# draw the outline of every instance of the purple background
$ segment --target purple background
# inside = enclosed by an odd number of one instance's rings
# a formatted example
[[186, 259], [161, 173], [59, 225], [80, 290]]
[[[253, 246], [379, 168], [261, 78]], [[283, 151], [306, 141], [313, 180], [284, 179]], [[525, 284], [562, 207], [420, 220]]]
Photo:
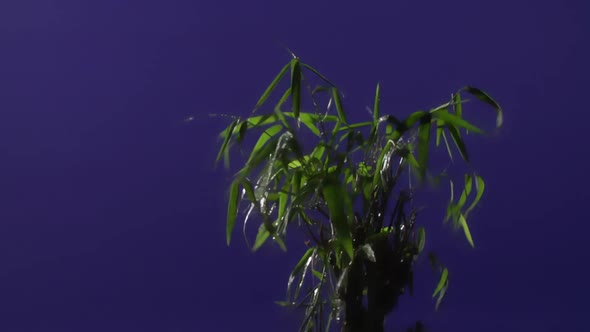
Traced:
[[[383, 113], [404, 114], [443, 103], [454, 90], [469, 83], [494, 95], [505, 109], [505, 126], [498, 136], [469, 139], [475, 166], [487, 180], [487, 192], [470, 225], [477, 247], [471, 250], [461, 234], [441, 226], [442, 212], [437, 204], [430, 204], [428, 249], [436, 250], [451, 270], [452, 285], [438, 314], [430, 297], [436, 281], [423, 259], [420, 263], [416, 295], [401, 302], [403, 309], [389, 318], [407, 328], [413, 319], [423, 319], [431, 331], [581, 331], [587, 329], [588, 287], [588, 198], [588, 108], [590, 41], [587, 1], [372, 1], [231, 1], [1, 1], [0, 10], [0, 331], [296, 331], [299, 317], [274, 305], [273, 300], [282, 300], [288, 274], [300, 253], [295, 246], [285, 255], [275, 246], [265, 246], [259, 253], [251, 254], [238, 234], [229, 248], [225, 245], [225, 205], [230, 173], [212, 166], [218, 144], [215, 136], [227, 123], [227, 119], [207, 117], [209, 113], [247, 115], [267, 84], [290, 56], [280, 47], [284, 44], [339, 85], [346, 94], [345, 104], [354, 118], [366, 116], [365, 106], [371, 105], [376, 82], [381, 80]], [[493, 122], [493, 113], [474, 103], [469, 114], [475, 122]], [[182, 121], [192, 114], [196, 121]]]

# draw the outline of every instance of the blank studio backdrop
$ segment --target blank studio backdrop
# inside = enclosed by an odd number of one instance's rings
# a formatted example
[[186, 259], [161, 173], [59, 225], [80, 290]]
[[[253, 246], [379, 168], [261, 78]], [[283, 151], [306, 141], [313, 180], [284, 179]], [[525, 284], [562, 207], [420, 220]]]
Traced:
[[[584, 96], [588, 88], [588, 4], [583, 1], [501, 1], [491, 4], [462, 1], [314, 2], [289, 2], [100, 1], [30, 1], [0, 3], [0, 279], [0, 329], [8, 331], [232, 331], [237, 330], [296, 331], [301, 317], [273, 304], [283, 299], [287, 277], [301, 255], [270, 246], [252, 254], [238, 235], [229, 249], [225, 242], [225, 212], [231, 175], [213, 165], [219, 143], [213, 139], [228, 123], [228, 118], [207, 116], [211, 113], [247, 116], [275, 73], [289, 58], [285, 46], [329, 77], [343, 91], [345, 104], [353, 120], [363, 119], [372, 105], [376, 81], [381, 83], [383, 112], [405, 115], [435, 106], [465, 84], [481, 87], [495, 97], [505, 110], [504, 128], [492, 138], [471, 137], [473, 166], [486, 178], [486, 191], [470, 225], [476, 248], [471, 250], [461, 234], [441, 225], [444, 210], [429, 201], [426, 214], [439, 229], [430, 232], [428, 246], [444, 257], [453, 279], [439, 312], [434, 313], [431, 293], [436, 281], [424, 260], [414, 288], [425, 290], [405, 299], [392, 319], [409, 323], [420, 318], [431, 331], [523, 331], [583, 330], [588, 274], [585, 269], [586, 191], [585, 125], [588, 121]], [[493, 112], [473, 112], [473, 122], [489, 122]]]

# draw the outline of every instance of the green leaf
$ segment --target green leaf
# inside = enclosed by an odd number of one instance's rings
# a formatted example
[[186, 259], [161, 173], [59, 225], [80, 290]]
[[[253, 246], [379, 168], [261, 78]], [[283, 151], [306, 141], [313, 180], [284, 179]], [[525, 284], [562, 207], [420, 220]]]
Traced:
[[380, 114], [379, 110], [380, 102], [380, 84], [378, 83], [376, 88], [374, 105], [373, 112], [373, 118], [374, 126], [377, 126], [378, 122], [379, 124]]
[[465, 120], [457, 116], [450, 113], [445, 109], [441, 109], [431, 113], [433, 117], [438, 119], [444, 121], [445, 125], [449, 126], [460, 127], [479, 134], [483, 134], [483, 131]]
[[291, 132], [291, 128], [285, 117], [285, 112], [282, 111], [281, 108], [282, 105], [291, 94], [292, 90], [289, 87], [278, 102], [274, 109], [274, 112], [277, 117], [284, 126]]
[[422, 119], [428, 113], [423, 111], [416, 111], [408, 116], [404, 122], [404, 126], [408, 129], [412, 127], [413, 127], [414, 124]]
[[286, 208], [288, 197], [289, 184], [287, 183], [288, 184], [284, 187], [286, 191], [280, 191], [279, 194], [279, 204], [278, 217], [278, 221], [281, 222], [285, 216]]
[[466, 211], [465, 213], [465, 217], [469, 216], [468, 215], [475, 207], [480, 200], [482, 196], [485, 189], [485, 183], [482, 177], [478, 175], [475, 175], [476, 196], [474, 200]]
[[449, 144], [448, 140], [444, 131], [442, 131], [442, 136], [445, 143], [445, 147], [448, 153], [449, 157], [451, 161], [452, 163], [453, 161], [453, 156], [452, 151]]
[[247, 121], [243, 121], [239, 126], [238, 133], [237, 142], [240, 143], [242, 142], [245, 135], [247, 131], [248, 127], [248, 123]]
[[324, 81], [330, 85], [330, 86], [335, 87], [335, 84], [334, 84], [330, 81], [323, 75], [317, 71], [317, 70], [306, 64], [302, 63], [302, 67], [303, 66], [314, 73], [317, 76]]
[[472, 247], [474, 247], [474, 243], [468, 226], [465, 218], [463, 214], [460, 214], [459, 217], [459, 223], [460, 225], [463, 229], [467, 240]]
[[314, 121], [317, 117], [314, 116], [314, 114], [306, 113], [300, 113], [299, 115], [299, 119], [304, 125], [308, 127], [313, 134], [319, 137], [321, 136], [320, 131], [315, 124]]
[[323, 273], [314, 269], [313, 268], [312, 272], [316, 278], [320, 279], [318, 280], [323, 280], [324, 278], [324, 277]]
[[291, 67], [291, 85], [292, 103], [292, 107], [294, 115], [296, 121], [299, 121], [299, 117], [301, 100], [301, 94], [300, 96], [301, 88], [301, 75], [300, 62], [298, 58], [295, 58], [290, 61]]
[[339, 128], [335, 132], [347, 131], [353, 129], [370, 126], [374, 125], [373, 124], [373, 122], [359, 122], [361, 123], [356, 123], [344, 126]]
[[252, 248], [253, 251], [255, 251], [261, 247], [263, 245], [270, 235], [270, 233], [266, 226], [262, 223], [259, 227], [257, 235], [255, 241], [254, 245]]
[[339, 118], [342, 123], [346, 124], [347, 122], [346, 118], [342, 104], [339, 91], [336, 87], [332, 87], [332, 96], [335, 103], [335, 105], [337, 112]]
[[277, 121], [277, 118], [275, 114], [266, 114], [264, 115], [256, 116], [248, 118], [246, 120], [249, 124], [249, 126], [253, 128], [255, 127], [262, 126], [273, 123]]
[[220, 160], [222, 156], [225, 152], [228, 146], [230, 140], [233, 133], [234, 128], [235, 128], [239, 121], [239, 120], [235, 119], [237, 120], [232, 121], [230, 125], [229, 124], [228, 129], [226, 132], [224, 140], [216, 158], [216, 163]]
[[288, 284], [287, 288], [290, 289], [292, 283], [297, 275], [302, 272], [303, 268], [306, 266], [308, 261], [310, 260], [316, 249], [314, 248], [309, 248], [303, 255], [292, 271], [290, 275]]
[[440, 138], [444, 132], [444, 122], [441, 120], [437, 120], [436, 123], [436, 141], [435, 141], [437, 148], [440, 144]]
[[432, 296], [434, 298], [443, 288], [447, 282], [448, 276], [448, 269], [446, 268], [445, 267], [442, 271], [442, 273], [437, 286]]
[[455, 113], [458, 117], [462, 117], [462, 104], [461, 97], [459, 93], [457, 93], [453, 95], [453, 105]]
[[419, 254], [422, 251], [425, 245], [425, 231], [424, 227], [419, 227], [418, 229], [417, 244]]
[[238, 210], [239, 196], [239, 182], [234, 181], [230, 187], [230, 193], [229, 197], [227, 213], [226, 236], [227, 245], [230, 244], [232, 232], [234, 228], [236, 220]]
[[502, 110], [498, 103], [489, 95], [483, 91], [477, 88], [469, 86], [465, 86], [462, 90], [466, 91], [494, 108], [497, 114], [496, 121], [496, 126], [499, 127], [502, 125], [503, 119]]
[[280, 132], [283, 128], [283, 126], [279, 124], [276, 125], [268, 128], [262, 133], [257, 142], [252, 150], [249, 160], [250, 161], [254, 155], [260, 151], [262, 147], [266, 144], [269, 139], [273, 137]]
[[471, 192], [472, 186], [472, 178], [469, 174], [465, 174], [465, 185], [464, 190], [463, 190], [458, 202], [457, 203], [458, 209], [462, 209], [463, 207], [466, 202], [467, 198]]
[[417, 150], [418, 158], [418, 163], [420, 166], [419, 171], [420, 179], [423, 179], [426, 173], [428, 156], [428, 150], [430, 141], [431, 125], [430, 116], [426, 116], [421, 119], [421, 124], [419, 128], [418, 135], [418, 152]]
[[286, 246], [283, 240], [280, 236], [273, 236], [272, 238], [279, 246], [283, 252], [286, 252], [287, 250]]
[[255, 109], [257, 109], [266, 101], [270, 94], [275, 88], [286, 72], [290, 67], [292, 63], [289, 63], [283, 67], [279, 73], [270, 84], [265, 91], [256, 104]]
[[468, 163], [469, 163], [469, 159], [466, 147], [457, 128], [451, 125], [448, 125], [447, 128], [460, 154], [464, 160]]
[[352, 238], [350, 230], [350, 226], [354, 217], [352, 205], [345, 186], [339, 183], [338, 178], [333, 175], [329, 175], [323, 185], [323, 195], [328, 207], [330, 220], [336, 231], [337, 241], [350, 257], [350, 259], [353, 259], [353, 251]]

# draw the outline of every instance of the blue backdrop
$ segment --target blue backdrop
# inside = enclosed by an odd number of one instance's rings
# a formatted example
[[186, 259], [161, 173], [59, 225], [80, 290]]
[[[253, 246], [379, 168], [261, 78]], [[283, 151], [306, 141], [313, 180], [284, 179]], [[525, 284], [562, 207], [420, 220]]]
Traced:
[[[0, 331], [297, 331], [299, 316], [274, 306], [273, 301], [283, 299], [288, 274], [298, 258], [297, 245], [285, 255], [274, 245], [252, 254], [238, 235], [229, 249], [225, 244], [226, 188], [232, 174], [212, 167], [219, 141], [215, 138], [228, 119], [207, 117], [209, 113], [247, 115], [270, 80], [289, 58], [282, 44], [324, 73], [344, 90], [346, 106], [354, 119], [366, 116], [378, 80], [382, 85], [382, 112], [405, 114], [445, 102], [453, 91], [467, 84], [483, 88], [495, 97], [505, 109], [505, 126], [498, 136], [469, 139], [474, 165], [487, 180], [487, 191], [470, 224], [477, 248], [471, 249], [460, 233], [442, 226], [442, 204], [431, 203], [423, 221], [437, 230], [429, 233], [427, 249], [436, 250], [451, 271], [451, 286], [438, 314], [430, 297], [436, 281], [424, 260], [419, 263], [415, 297], [403, 299], [402, 308], [388, 319], [387, 325], [406, 327], [419, 318], [433, 331], [581, 331], [587, 328], [588, 295], [588, 210], [588, 125], [589, 57], [589, 4], [583, 0], [474, 2], [462, 0], [436, 1], [217, 1], [81, 1], [19, 0], [0, 3]], [[469, 117], [476, 123], [493, 123], [494, 113], [475, 103]], [[443, 204], [448, 194], [445, 188], [439, 196]]]

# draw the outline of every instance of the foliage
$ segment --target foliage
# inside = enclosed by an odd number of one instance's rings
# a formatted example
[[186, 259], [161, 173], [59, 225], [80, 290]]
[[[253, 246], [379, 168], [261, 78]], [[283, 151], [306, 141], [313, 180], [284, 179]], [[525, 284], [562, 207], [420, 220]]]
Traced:
[[[354, 123], [348, 122], [339, 89], [317, 70], [294, 57], [280, 71], [257, 102], [252, 117], [235, 118], [220, 135], [223, 140], [217, 159], [229, 164], [231, 145], [244, 143], [246, 136], [256, 132], [257, 138], [243, 167], [237, 172], [230, 187], [227, 214], [227, 241], [229, 245], [241, 208], [245, 207], [244, 224], [255, 215], [261, 221], [252, 249], [256, 250], [270, 239], [286, 251], [285, 239], [289, 225], [295, 224], [307, 233], [308, 247], [290, 275], [287, 288], [287, 300], [278, 304], [306, 308], [301, 330], [327, 331], [333, 319], [341, 319], [344, 312], [344, 331], [382, 331], [383, 319], [396, 305], [398, 297], [407, 289], [411, 292], [413, 276], [412, 264], [425, 247], [426, 229], [415, 224], [418, 212], [413, 203], [412, 176], [419, 181], [436, 178], [430, 173], [428, 161], [432, 146], [445, 148], [452, 160], [454, 149], [469, 164], [469, 155], [462, 136], [466, 131], [482, 135], [482, 131], [463, 117], [463, 94], [467, 93], [492, 106], [497, 113], [497, 127], [502, 124], [502, 112], [498, 105], [488, 94], [474, 87], [465, 87], [454, 93], [449, 101], [429, 111], [418, 111], [401, 120], [390, 114], [381, 114], [379, 83], [376, 88], [371, 120]], [[475, 246], [466, 219], [483, 195], [484, 181], [480, 175], [468, 173], [460, 196], [455, 200], [453, 190], [454, 183], [449, 179], [452, 193], [445, 218], [464, 231], [468, 243]], [[433, 293], [438, 307], [449, 286], [448, 271], [431, 252], [430, 261], [440, 273], [440, 280]], [[254, 114], [267, 106], [284, 79], [288, 79], [288, 85], [272, 109], [262, 114]], [[303, 112], [302, 107], [302, 92], [306, 87], [315, 112]], [[321, 83], [312, 90], [303, 74], [316, 78]], [[409, 173], [407, 187], [402, 177], [405, 172]]]

